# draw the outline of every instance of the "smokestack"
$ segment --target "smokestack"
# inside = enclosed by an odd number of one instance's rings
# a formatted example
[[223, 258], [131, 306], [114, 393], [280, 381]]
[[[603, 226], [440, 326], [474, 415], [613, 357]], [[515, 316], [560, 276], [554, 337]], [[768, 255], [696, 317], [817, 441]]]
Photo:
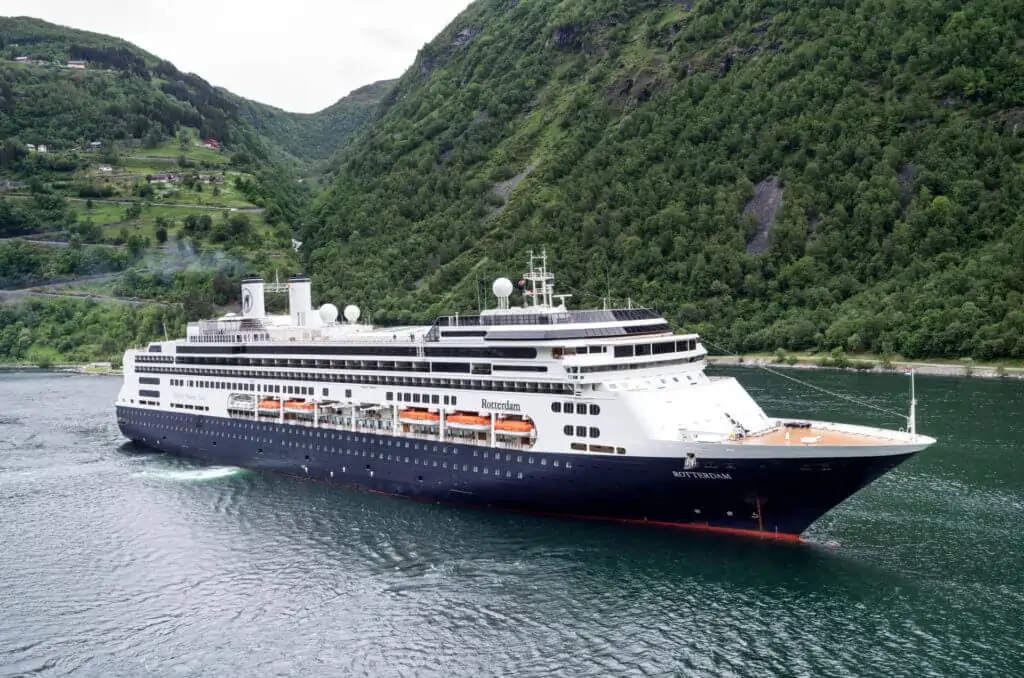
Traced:
[[246, 318], [266, 318], [264, 296], [264, 281], [259, 275], [248, 275], [241, 279], [242, 301], [242, 315]]
[[312, 317], [311, 280], [307, 275], [298, 275], [289, 279], [288, 283], [289, 297], [289, 308], [292, 325], [307, 327], [316, 324]]

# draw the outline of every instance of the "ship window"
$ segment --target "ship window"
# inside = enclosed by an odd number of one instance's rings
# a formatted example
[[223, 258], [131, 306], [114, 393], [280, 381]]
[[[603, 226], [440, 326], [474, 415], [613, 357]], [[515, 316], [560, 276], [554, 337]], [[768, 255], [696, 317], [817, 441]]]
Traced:
[[571, 469], [573, 466], [571, 461], [566, 461], [565, 466], [566, 469]]
[[486, 451], [483, 452], [483, 457], [484, 459], [488, 459], [489, 457], [489, 453]]
[[518, 472], [517, 475], [517, 479], [521, 480], [525, 477], [524, 476], [522, 472]]
[[552, 412], [557, 413], [561, 413], [561, 403], [559, 402], [554, 402], [551, 404], [551, 408]]
[[451, 405], [457, 405], [457, 397], [455, 396], [451, 396]]
[[586, 404], [580, 403], [576, 403], [576, 414], [587, 414], [587, 408]]
[[[394, 399], [394, 393], [392, 392], [387, 392], [386, 395], [386, 400], [389, 401], [393, 401]], [[326, 388], [325, 390], [325, 396], [326, 394]]]
[[352, 397], [352, 393], [351, 389], [346, 389], [345, 392], [345, 398], [350, 398]]
[[418, 394], [413, 394], [413, 402], [415, 403], [419, 403], [420, 401], [420, 395]]
[[548, 463], [546, 458], [542, 458], [541, 461], [541, 465], [543, 466], [547, 466]]
[[573, 433], [573, 429], [572, 425], [567, 425], [563, 427], [563, 433], [568, 436], [571, 436]]
[[596, 438], [600, 436], [600, 432], [598, 428], [594, 427], [590, 427], [589, 432], [590, 437], [592, 438]]
[[626, 453], [626, 449], [621, 447], [617, 447], [619, 448], [616, 448], [616, 453], [621, 455], [625, 455]]
[[517, 456], [517, 463], [521, 463], [523, 462], [523, 458], [520, 454], [520, 456]]
[[[482, 473], [485, 475], [489, 474], [489, 470], [488, 467], [484, 467]], [[474, 469], [475, 471], [475, 466]]]
[[599, 415], [600, 413], [600, 408], [599, 406], [595, 404], [591, 404], [589, 407], [589, 411], [590, 415]]
[[463, 472], [467, 472], [469, 467], [467, 466], [469, 465], [463, 465], [462, 468]]
[[554, 460], [553, 462], [553, 466], [556, 467], [560, 467], [560, 461], [558, 460]]
[[529, 464], [534, 464], [535, 462], [535, 461], [534, 457], [530, 456], [528, 460]]
[[434, 404], [439, 404], [439, 396], [435, 394], [431, 396], [431, 403]]
[[329, 391], [328, 388], [323, 388], [322, 391], [322, 395], [324, 396], [328, 396]]
[[581, 437], [585, 437], [587, 432], [587, 431], [586, 427], [582, 426], [577, 426], [575, 430], [576, 432], [576, 436]]

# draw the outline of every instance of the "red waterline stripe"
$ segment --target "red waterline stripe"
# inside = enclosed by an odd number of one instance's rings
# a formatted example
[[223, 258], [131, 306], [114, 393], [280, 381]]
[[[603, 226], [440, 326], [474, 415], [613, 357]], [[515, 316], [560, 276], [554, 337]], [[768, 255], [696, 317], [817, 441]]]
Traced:
[[[494, 507], [501, 512], [552, 518], [595, 521], [696, 531], [787, 543], [806, 543], [805, 538], [795, 534], [712, 526], [708, 524], [690, 523], [677, 523], [636, 519], [551, 512], [543, 512], [519, 509]], [[356, 485], [336, 483], [282, 472], [275, 473], [300, 480], [312, 481], [372, 494], [432, 504], [443, 505], [455, 508], [473, 508], [452, 502], [430, 498], [422, 498], [366, 488]]]

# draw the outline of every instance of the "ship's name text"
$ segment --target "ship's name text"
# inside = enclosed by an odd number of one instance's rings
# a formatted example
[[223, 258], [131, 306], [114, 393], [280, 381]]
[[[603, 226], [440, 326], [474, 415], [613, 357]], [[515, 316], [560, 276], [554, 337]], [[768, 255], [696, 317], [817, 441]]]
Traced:
[[731, 474], [727, 473], [700, 472], [692, 471], [673, 471], [673, 476], [676, 478], [709, 480], [732, 480]]
[[481, 402], [481, 406], [483, 409], [496, 410], [500, 410], [518, 412], [521, 410], [521, 406], [517, 403], [509, 401], [501, 402], [482, 399]]

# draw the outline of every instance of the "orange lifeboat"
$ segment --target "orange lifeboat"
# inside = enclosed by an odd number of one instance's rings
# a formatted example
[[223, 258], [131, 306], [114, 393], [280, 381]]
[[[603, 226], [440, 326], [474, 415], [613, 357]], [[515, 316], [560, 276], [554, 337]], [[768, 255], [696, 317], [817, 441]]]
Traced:
[[463, 414], [454, 414], [446, 417], [446, 424], [449, 428], [456, 429], [474, 430], [478, 431], [489, 430], [490, 426], [490, 422], [489, 418], [477, 415]]
[[285, 403], [285, 409], [291, 411], [312, 413], [316, 407], [313, 403], [309, 403], [298, 401], [289, 401]]
[[410, 409], [402, 411], [399, 415], [399, 420], [404, 423], [427, 425], [437, 424], [441, 418], [439, 414], [421, 410]]
[[275, 400], [263, 400], [259, 402], [258, 408], [261, 410], [265, 410], [278, 411], [281, 405], [279, 401]]
[[534, 425], [530, 422], [522, 420], [512, 419], [499, 419], [495, 424], [495, 430], [500, 433], [515, 436], [527, 437], [533, 434], [535, 430]]

